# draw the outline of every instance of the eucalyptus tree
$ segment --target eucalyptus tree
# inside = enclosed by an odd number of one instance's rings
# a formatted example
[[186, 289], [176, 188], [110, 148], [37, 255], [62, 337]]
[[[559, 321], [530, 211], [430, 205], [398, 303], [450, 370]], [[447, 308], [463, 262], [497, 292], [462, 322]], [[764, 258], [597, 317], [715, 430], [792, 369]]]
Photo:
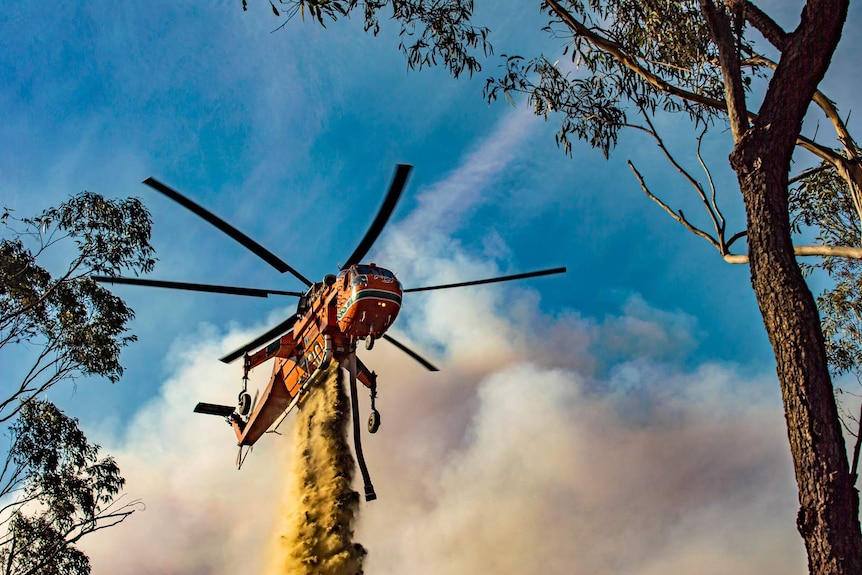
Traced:
[[28, 402], [61, 381], [87, 376], [102, 376], [113, 382], [118, 381], [123, 371], [119, 358], [121, 349], [136, 338], [126, 333], [127, 324], [134, 316], [133, 311], [120, 299], [91, 279], [94, 274], [115, 275], [125, 269], [139, 274], [150, 271], [154, 265], [153, 250], [149, 243], [152, 223], [148, 212], [139, 199], [109, 200], [97, 194], [83, 192], [35, 217], [17, 218], [7, 207], [0, 217], [0, 354], [11, 365], [28, 365], [27, 369], [6, 369], [0, 392], [0, 422], [7, 422]]
[[114, 459], [99, 456], [99, 447], [89, 442], [76, 421], [43, 397], [46, 391], [61, 382], [69, 382], [85, 376], [100, 376], [116, 383], [123, 372], [119, 359], [120, 350], [136, 338], [125, 332], [134, 312], [124, 303], [90, 278], [91, 274], [144, 273], [154, 267], [153, 250], [149, 243], [152, 220], [139, 199], [111, 200], [85, 191], [35, 217], [18, 218], [7, 207], [0, 217], [0, 355], [4, 367], [0, 384], [0, 422], [9, 422], [7, 452], [0, 474], [0, 523], [6, 534], [0, 534], [0, 564], [6, 574], [66, 573], [89, 574], [89, 560], [75, 545], [83, 536], [123, 521], [138, 507], [136, 502], [124, 503], [118, 495], [124, 483]]
[[[571, 155], [573, 140], [580, 140], [609, 154], [624, 128], [650, 133], [665, 151], [654, 119], [662, 114], [680, 115], [700, 129], [729, 128], [729, 164], [735, 173], [746, 215], [745, 228], [729, 236], [713, 190], [690, 178], [714, 225], [706, 232], [660, 200], [636, 171], [645, 192], [686, 228], [713, 244], [725, 261], [749, 263], [753, 289], [776, 360], [800, 502], [797, 527], [805, 542], [811, 573], [862, 573], [862, 540], [858, 515], [858, 496], [850, 473], [817, 307], [796, 258], [797, 254], [858, 258], [860, 245], [794, 246], [789, 205], [792, 161], [804, 166], [822, 161], [825, 171], [841, 179], [857, 209], [862, 178], [860, 154], [834, 104], [818, 90], [839, 41], [847, 17], [848, 0], [810, 0], [800, 4], [801, 13], [793, 30], [785, 30], [765, 11], [749, 0], [537, 0], [534, 6], [547, 17], [547, 26], [536, 33], [553, 35], [571, 59], [560, 64], [560, 55], [505, 56], [501, 73], [487, 80], [486, 98], [525, 96], [537, 114], [560, 121], [556, 142]], [[480, 71], [482, 54], [492, 53], [488, 29], [473, 24], [473, 0], [281, 0], [270, 2], [273, 12], [288, 20], [297, 14], [323, 24], [360, 11], [367, 31], [379, 32], [381, 15], [390, 16], [399, 27], [400, 48], [412, 69], [442, 64], [455, 76]], [[803, 120], [813, 101], [835, 129], [837, 143], [824, 144], [802, 135]], [[745, 239], [745, 253], [731, 253], [731, 246]], [[667, 159], [679, 170], [680, 165], [666, 152]]]
[[0, 474], [0, 499], [8, 502], [0, 508], [0, 522], [6, 529], [0, 537], [0, 565], [4, 573], [18, 575], [37, 575], [47, 573], [82, 575], [90, 573], [89, 558], [74, 545], [87, 534], [119, 524], [139, 508], [141, 502], [124, 500], [118, 496], [124, 484], [119, 468], [112, 457], [99, 457], [100, 447], [89, 442], [76, 421], [49, 402], [38, 398], [23, 404], [10, 428], [11, 446]]

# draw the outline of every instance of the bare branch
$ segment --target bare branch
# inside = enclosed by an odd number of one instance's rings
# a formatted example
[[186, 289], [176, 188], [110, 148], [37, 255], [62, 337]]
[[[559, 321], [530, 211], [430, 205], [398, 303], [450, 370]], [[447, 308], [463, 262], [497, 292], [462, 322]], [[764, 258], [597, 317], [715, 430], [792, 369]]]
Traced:
[[[805, 257], [828, 256], [855, 259], [862, 259], [862, 248], [843, 246], [815, 245], [809, 246], [794, 246], [794, 252], [796, 256]], [[749, 261], [748, 255], [741, 255], [727, 254], [722, 257], [727, 263], [734, 264], [747, 264]]]
[[[717, 203], [717, 189], [709, 168], [703, 158], [701, 151], [703, 138], [707, 132], [705, 127], [697, 139], [696, 156], [706, 176], [711, 193], [710, 197], [710, 201], [707, 207], [715, 224], [717, 234], [720, 243], [724, 244], [724, 234], [726, 227], [726, 221]], [[724, 251], [726, 251], [726, 245], [724, 245]]]
[[[638, 127], [653, 138], [669, 162], [689, 183], [696, 191], [712, 221], [716, 236], [713, 240], [720, 253], [726, 253], [726, 247], [724, 240], [725, 221], [717, 207], [715, 196], [715, 187], [699, 151], [700, 144], [703, 134], [698, 139], [698, 157], [709, 179], [712, 191], [712, 202], [708, 199], [702, 185], [684, 168], [676, 160], [666, 146], [644, 108], [640, 106], [640, 111], [649, 128]], [[641, 181], [641, 188], [650, 195], [645, 188], [643, 181]], [[654, 201], [658, 200], [653, 195]], [[678, 215], [682, 216], [681, 210]]]
[[736, 233], [726, 242], [725, 247], [728, 248], [734, 243], [738, 240], [744, 237], [747, 237], [748, 233], [746, 229]]
[[717, 249], [720, 251], [719, 243], [711, 236], [688, 222], [681, 211], [675, 212], [651, 192], [647, 186], [641, 174], [629, 159], [628, 164], [634, 173], [646, 195], [666, 211], [671, 217], [682, 225], [691, 232], [706, 240]]

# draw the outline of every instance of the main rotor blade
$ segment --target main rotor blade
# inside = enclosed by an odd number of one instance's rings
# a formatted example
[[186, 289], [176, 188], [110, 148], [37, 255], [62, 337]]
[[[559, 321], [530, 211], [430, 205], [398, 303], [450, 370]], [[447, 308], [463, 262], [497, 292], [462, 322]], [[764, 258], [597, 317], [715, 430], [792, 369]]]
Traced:
[[219, 360], [225, 363], [230, 363], [245, 354], [246, 352], [258, 347], [274, 338], [282, 335], [290, 330], [297, 320], [297, 315], [292, 315], [286, 320], [275, 326], [257, 338], [223, 357]]
[[293, 268], [261, 245], [237, 229], [214, 214], [162, 183], [149, 176], [143, 183], [162, 193], [204, 219], [251, 251], [282, 273], [289, 272], [306, 285], [311, 287], [312, 283]]
[[430, 371], [439, 371], [439, 369], [410, 349], [390, 336], [385, 334], [382, 337], [421, 364]]
[[246, 296], [266, 298], [270, 295], [301, 296], [302, 292], [251, 288], [206, 284], [169, 281], [107, 276], [91, 276], [92, 280], [102, 283], [135, 285], [192, 291]]
[[560, 267], [551, 269], [512, 275], [493, 278], [448, 284], [432, 286], [404, 289], [403, 292], [415, 292], [435, 290], [486, 284], [500, 282], [516, 280], [555, 274], [564, 273], [567, 271], [566, 267]]
[[387, 195], [370, 228], [355, 250], [340, 269], [344, 270], [358, 263], [363, 259], [374, 243], [394, 210], [402, 192], [412, 167], [409, 165], [399, 164]]

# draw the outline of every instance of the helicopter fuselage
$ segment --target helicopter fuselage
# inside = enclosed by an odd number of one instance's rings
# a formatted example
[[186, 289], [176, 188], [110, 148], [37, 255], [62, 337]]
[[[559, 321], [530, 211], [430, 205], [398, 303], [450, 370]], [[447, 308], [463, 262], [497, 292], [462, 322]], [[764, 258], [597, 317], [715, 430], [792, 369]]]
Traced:
[[[245, 417], [236, 414], [230, 418], [240, 445], [252, 445], [278, 420], [298, 405], [319, 370], [325, 369], [331, 360], [342, 361], [355, 351], [357, 341], [364, 340], [371, 343], [382, 336], [395, 320], [401, 308], [402, 287], [391, 271], [372, 264], [357, 264], [343, 271], [338, 276], [330, 275], [321, 282], [314, 283], [300, 299], [297, 310], [298, 318], [292, 330], [255, 353], [244, 357], [244, 371], [246, 376], [254, 368], [271, 359], [275, 359], [270, 382], [252, 412]], [[376, 375], [360, 364], [356, 378], [366, 386], [373, 389], [376, 384]]]

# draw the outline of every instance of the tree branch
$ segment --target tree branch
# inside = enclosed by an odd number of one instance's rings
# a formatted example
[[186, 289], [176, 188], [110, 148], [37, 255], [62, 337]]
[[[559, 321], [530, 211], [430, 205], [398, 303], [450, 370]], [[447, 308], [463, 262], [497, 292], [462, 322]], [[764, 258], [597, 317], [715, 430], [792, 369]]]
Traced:
[[[706, 21], [719, 53], [719, 63], [725, 87], [726, 108], [734, 142], [738, 143], [749, 126], [744, 86], [743, 86], [737, 40], [731, 27], [731, 22], [724, 10], [719, 8], [710, 0], [700, 0], [701, 13]], [[728, 3], [735, 9], [740, 9], [741, 5], [736, 1], [732, 0]]]
[[[717, 189], [710, 170], [702, 156], [701, 150], [703, 137], [705, 136], [707, 130], [705, 127], [697, 139], [696, 156], [706, 176], [711, 194], [709, 204], [706, 206], [711, 209], [710, 213], [713, 218], [720, 243], [724, 243], [724, 234], [726, 227], [726, 221], [717, 203]], [[727, 243], [724, 246], [726, 252]]]
[[765, 39], [781, 52], [785, 49], [786, 40], [788, 35], [773, 19], [750, 1], [746, 1], [744, 5], [744, 12], [746, 20], [756, 29], [762, 34]]
[[[576, 34], [600, 49], [605, 51], [616, 59], [620, 63], [657, 89], [685, 100], [712, 108], [719, 111], [728, 112], [727, 102], [685, 90], [668, 82], [659, 76], [651, 72], [641, 65], [636, 58], [630, 55], [617, 43], [596, 33], [581, 22], [555, 0], [545, 0], [546, 4], [560, 20]], [[799, 134], [797, 145], [837, 168], [844, 158], [830, 148], [817, 143]], [[757, 118], [757, 114], [742, 108], [747, 116], [748, 122], [752, 122]], [[747, 16], [751, 7], [758, 9], [751, 4], [745, 6]]]
[[826, 164], [822, 164], [818, 166], [804, 170], [795, 176], [790, 178], [788, 182], [789, 185], [792, 185], [798, 182], [823, 171], [829, 169], [830, 165]]
[[[835, 153], [833, 149], [827, 158], [823, 156], [821, 148], [811, 148], [803, 146], [820, 156], [834, 167], [848, 184], [857, 214], [862, 222], [862, 166], [862, 153], [849, 131], [844, 120], [840, 116], [834, 102], [818, 89], [814, 92], [813, 100], [823, 112], [834, 128], [837, 138], [844, 148], [846, 156]], [[760, 55], [752, 55], [747, 61], [766, 66], [773, 70], [777, 67], [776, 63], [770, 59]]]
[[[664, 143], [644, 108], [640, 106], [640, 111], [646, 122], [648, 127], [632, 126], [652, 136], [668, 161], [685, 179], [696, 191], [708, 214], [715, 230], [716, 237], [707, 236], [722, 255], [727, 253], [727, 246], [724, 240], [724, 235], [726, 223], [716, 203], [716, 190], [709, 171], [700, 153], [700, 149], [703, 133], [698, 138], [697, 157], [708, 178], [712, 193], [712, 199], [708, 198], [701, 183], [677, 162]], [[679, 217], [648, 190], [641, 176], [635, 169], [631, 162], [629, 162], [645, 193], [688, 229], [695, 233], [696, 228], [687, 223], [680, 209]]]
[[[796, 256], [807, 257], [825, 256], [855, 259], [862, 259], [862, 248], [843, 246], [813, 245], [809, 246], [794, 246], [794, 252]], [[727, 263], [734, 264], [745, 264], [749, 263], [748, 255], [741, 255], [727, 254], [722, 257]]]
[[674, 211], [651, 192], [647, 186], [641, 174], [635, 167], [633, 163], [629, 160], [628, 165], [634, 173], [640, 184], [642, 189], [649, 198], [655, 202], [667, 212], [671, 217], [682, 225], [691, 232], [700, 237], [706, 240], [717, 249], [721, 251], [718, 241], [708, 234], [688, 222], [681, 210], [678, 213]]
[[619, 44], [594, 32], [578, 20], [555, 0], [544, 0], [551, 9], [572, 31], [600, 49], [605, 51], [630, 70], [659, 90], [679, 97], [686, 100], [704, 105], [719, 110], [726, 110], [726, 103], [720, 100], [685, 90], [668, 82], [659, 76], [651, 72], [641, 65], [636, 58], [627, 53]]
[[738, 240], [742, 238], [747, 236], [748, 234], [747, 230], [743, 230], [736, 233], [726, 242], [725, 247], [728, 248], [734, 243]]

